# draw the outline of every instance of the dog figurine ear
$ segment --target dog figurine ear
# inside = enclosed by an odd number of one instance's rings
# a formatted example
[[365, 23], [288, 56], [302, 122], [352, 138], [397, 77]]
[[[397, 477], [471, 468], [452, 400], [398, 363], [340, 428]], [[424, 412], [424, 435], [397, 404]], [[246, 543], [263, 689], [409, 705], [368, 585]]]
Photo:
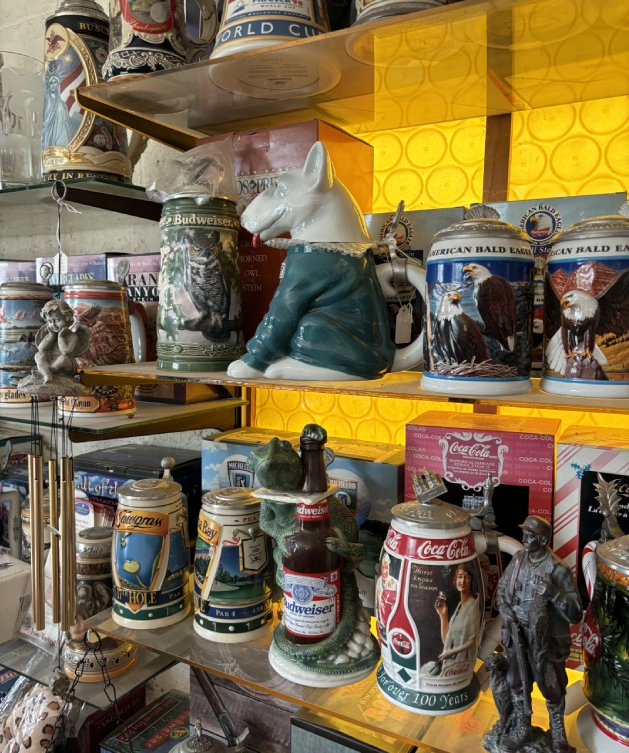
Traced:
[[303, 168], [303, 174], [310, 191], [323, 192], [330, 190], [334, 180], [334, 168], [332, 164], [326, 146], [318, 140], [311, 148]]

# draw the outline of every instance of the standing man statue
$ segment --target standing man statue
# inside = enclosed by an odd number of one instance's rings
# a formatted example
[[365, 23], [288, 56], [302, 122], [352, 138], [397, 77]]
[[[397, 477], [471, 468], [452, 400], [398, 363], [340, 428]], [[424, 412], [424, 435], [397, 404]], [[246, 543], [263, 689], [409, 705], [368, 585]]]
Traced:
[[[510, 753], [542, 750], [554, 753], [574, 753], [575, 749], [567, 741], [564, 720], [567, 679], [565, 664], [571, 645], [570, 624], [578, 623], [582, 617], [582, 605], [571, 569], [548, 547], [552, 533], [552, 526], [542, 517], [529, 516], [523, 524], [523, 550], [517, 552], [499, 581], [496, 602], [501, 615], [508, 668], [506, 678], [512, 701], [510, 718], [507, 724], [497, 725], [485, 738], [485, 748], [496, 753]], [[531, 692], [534, 681], [546, 700], [550, 724], [550, 734], [531, 726]]]

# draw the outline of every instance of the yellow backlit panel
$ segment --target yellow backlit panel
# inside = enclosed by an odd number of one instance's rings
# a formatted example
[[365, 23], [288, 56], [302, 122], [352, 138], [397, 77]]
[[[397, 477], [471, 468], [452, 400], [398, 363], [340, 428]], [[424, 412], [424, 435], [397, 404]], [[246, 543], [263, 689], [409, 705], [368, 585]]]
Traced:
[[394, 209], [402, 198], [408, 210], [437, 208], [469, 204], [481, 200], [482, 195], [485, 118], [468, 119], [437, 125], [363, 134], [360, 136], [374, 147], [374, 212], [385, 212]]
[[512, 128], [509, 200], [530, 199], [626, 191], [629, 187], [629, 97], [617, 97], [572, 105], [566, 105], [512, 114]]
[[[405, 444], [405, 425], [420, 414], [429, 410], [444, 410], [444, 403], [427, 401], [307, 392], [298, 392], [256, 388], [256, 396], [254, 425], [259, 428], [300, 432], [306, 424], [313, 422], [323, 425], [331, 437], [400, 444]], [[463, 404], [448, 404], [447, 409], [452, 412], [472, 412], [472, 406]]]

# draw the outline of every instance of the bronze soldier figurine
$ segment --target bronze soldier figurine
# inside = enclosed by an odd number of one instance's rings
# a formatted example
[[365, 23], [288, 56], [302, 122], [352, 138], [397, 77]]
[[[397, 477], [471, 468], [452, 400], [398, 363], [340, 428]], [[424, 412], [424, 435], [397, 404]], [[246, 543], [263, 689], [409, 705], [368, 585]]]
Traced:
[[[569, 655], [571, 640], [569, 625], [582, 619], [582, 605], [571, 569], [549, 548], [552, 526], [541, 517], [529, 516], [522, 526], [524, 550], [517, 552], [499, 581], [496, 600], [503, 624], [503, 639], [508, 667], [507, 680], [511, 695], [512, 711], [510, 720], [494, 727], [485, 737], [485, 748], [496, 753], [509, 753], [546, 750], [553, 753], [574, 753], [575, 749], [567, 741], [564, 722], [565, 699], [567, 682], [565, 662]], [[550, 724], [550, 733], [531, 726], [531, 692], [533, 681], [537, 684], [546, 701]]]

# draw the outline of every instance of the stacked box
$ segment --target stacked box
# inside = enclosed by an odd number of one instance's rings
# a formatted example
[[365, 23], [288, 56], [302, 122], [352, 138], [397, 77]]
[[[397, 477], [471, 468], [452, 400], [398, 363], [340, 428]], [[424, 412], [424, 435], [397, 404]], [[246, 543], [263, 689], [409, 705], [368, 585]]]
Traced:
[[[40, 440], [39, 435], [15, 435], [0, 439], [0, 457], [5, 457], [7, 441], [11, 443], [11, 456], [10, 461], [12, 473], [9, 477], [0, 481], [0, 492], [18, 490], [23, 504], [29, 494], [27, 458], [33, 445]], [[10, 553], [9, 533], [6, 529], [9, 518], [9, 503], [1, 503], [0, 508], [0, 552]]]
[[30, 590], [30, 566], [6, 554], [0, 554], [0, 604], [2, 608], [0, 612], [0, 643], [11, 640], [17, 632], [25, 612], [27, 602], [26, 598]]
[[59, 255], [48, 257], [37, 257], [36, 262], [36, 281], [43, 284], [45, 279], [41, 275], [41, 268], [43, 264], [50, 264], [53, 270], [53, 274], [49, 281], [50, 285], [61, 286], [91, 279], [107, 280], [107, 254], [101, 254], [70, 256], [61, 253], [61, 262]]
[[[403, 449], [397, 445], [330, 438], [325, 446], [334, 451], [336, 457], [327, 469], [330, 482], [340, 487], [337, 494], [355, 515], [360, 526], [367, 518], [388, 523], [391, 519], [390, 509], [403, 499], [403, 480], [404, 458]], [[240, 486], [259, 489], [260, 485], [253, 472], [247, 469], [247, 461], [252, 451], [266, 444], [275, 436], [288, 441], [298, 450], [300, 437], [297, 433], [257, 429], [238, 429], [204, 438], [202, 444], [203, 484], [204, 492], [228, 486]]]
[[36, 265], [35, 261], [3, 260], [0, 263], [0, 284], [7, 282], [36, 282]]
[[107, 708], [91, 713], [82, 724], [78, 732], [78, 742], [81, 753], [99, 753], [100, 744], [103, 739], [116, 729], [118, 725], [118, 713], [122, 720], [127, 720], [146, 706], [146, 686], [141, 686], [131, 691], [118, 701], [117, 708], [112, 705]]
[[[586, 543], [599, 539], [604, 519], [601, 507], [611, 498], [618, 501], [617, 521], [625, 534], [629, 533], [629, 430], [570, 426], [558, 438], [556, 488], [555, 493], [553, 550], [572, 568], [585, 607], [589, 602], [581, 564], [581, 554]], [[581, 644], [579, 626], [575, 625], [571, 629], [573, 640], [568, 667], [577, 667], [581, 666]]]

